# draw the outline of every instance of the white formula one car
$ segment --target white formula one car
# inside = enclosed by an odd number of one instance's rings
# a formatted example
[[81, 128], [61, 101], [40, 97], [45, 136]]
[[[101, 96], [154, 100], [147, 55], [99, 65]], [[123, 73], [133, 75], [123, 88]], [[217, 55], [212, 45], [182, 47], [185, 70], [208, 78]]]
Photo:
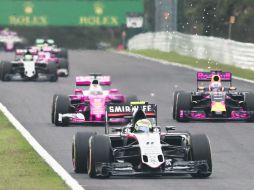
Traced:
[[193, 177], [200, 178], [205, 178], [210, 176], [212, 172], [212, 161], [209, 141], [206, 135], [202, 134], [191, 134], [188, 132], [178, 132], [174, 131], [174, 127], [166, 127], [166, 132], [162, 132], [160, 127], [157, 124], [157, 107], [155, 104], [139, 103], [129, 105], [107, 105], [107, 119], [121, 117], [132, 118], [132, 121], [126, 126], [119, 128], [112, 128], [113, 133], [110, 134], [108, 124], [105, 128], [105, 135], [99, 135], [92, 132], [77, 132], [74, 137], [72, 149], [72, 159], [75, 173], [87, 173], [90, 177], [94, 178], [114, 176], [143, 175], [162, 175], [189, 174]]

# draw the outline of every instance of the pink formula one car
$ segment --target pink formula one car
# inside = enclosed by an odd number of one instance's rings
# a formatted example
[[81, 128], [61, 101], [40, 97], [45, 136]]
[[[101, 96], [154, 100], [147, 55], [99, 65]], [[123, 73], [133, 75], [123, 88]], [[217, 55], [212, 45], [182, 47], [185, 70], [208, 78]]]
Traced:
[[[101, 86], [110, 86], [111, 82], [110, 80], [110, 76], [103, 76], [100, 74], [91, 74], [88, 76], [82, 76], [76, 77], [76, 86], [89, 86], [89, 89], [84, 90], [79, 88], [75, 90], [73, 95], [66, 96], [64, 95], [54, 95], [53, 100], [51, 117], [52, 123], [58, 126], [66, 126], [70, 124], [83, 124], [88, 123], [94, 124], [105, 123], [106, 105], [111, 103], [118, 104], [127, 103], [133, 101], [137, 101], [137, 96], [126, 96], [120, 93], [118, 89], [103, 90]], [[122, 123], [127, 122], [126, 119], [116, 119], [112, 118], [109, 122], [114, 123]]]
[[37, 62], [44, 63], [55, 63], [57, 66], [57, 72], [58, 76], [63, 76], [67, 77], [69, 74], [69, 64], [68, 59], [64, 58], [58, 56], [57, 52], [51, 47], [50, 46], [46, 47], [39, 47], [33, 46], [30, 48], [34, 51], [35, 51], [39, 52], [37, 53], [38, 57], [37, 58]]
[[25, 40], [17, 35], [17, 33], [8, 29], [2, 29], [4, 30], [0, 30], [0, 49], [2, 49], [6, 51], [13, 51], [17, 48], [20, 48], [24, 46]]

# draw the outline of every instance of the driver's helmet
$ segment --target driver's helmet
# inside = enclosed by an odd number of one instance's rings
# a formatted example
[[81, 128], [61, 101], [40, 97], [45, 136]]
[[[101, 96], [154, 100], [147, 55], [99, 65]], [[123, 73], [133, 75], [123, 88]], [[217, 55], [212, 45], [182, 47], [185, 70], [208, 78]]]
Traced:
[[209, 86], [209, 91], [222, 91], [223, 88], [221, 83], [221, 79], [219, 75], [214, 75], [212, 78], [211, 82]]
[[219, 92], [217, 91], [222, 91], [222, 84], [219, 82], [215, 82], [211, 83], [209, 87], [210, 91], [214, 91]]
[[99, 85], [99, 81], [96, 79], [92, 81], [92, 85], [95, 87]]
[[94, 95], [98, 94], [102, 94], [102, 89], [100, 85], [99, 86], [99, 82], [96, 78], [95, 80], [93, 80], [89, 90], [90, 90], [91, 95], [92, 94], [96, 94]]
[[134, 129], [135, 127], [135, 132], [146, 132], [146, 133], [152, 130], [152, 126], [151, 122], [147, 119], [140, 119], [142, 120], [138, 120], [135, 124]]
[[54, 40], [52, 39], [47, 39], [47, 44], [51, 46], [55, 44]]
[[25, 54], [23, 58], [24, 61], [32, 61], [33, 59], [33, 55], [31, 54]]

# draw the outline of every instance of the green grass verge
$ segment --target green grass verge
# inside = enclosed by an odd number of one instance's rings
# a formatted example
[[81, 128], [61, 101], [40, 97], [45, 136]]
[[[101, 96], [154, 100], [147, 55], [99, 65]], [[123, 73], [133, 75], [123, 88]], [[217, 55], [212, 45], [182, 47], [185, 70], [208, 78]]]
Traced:
[[218, 63], [217, 64], [213, 61], [210, 60], [198, 59], [188, 56], [183, 56], [174, 52], [164, 52], [156, 50], [136, 50], [134, 51], [129, 51], [132, 53], [143, 55], [149, 57], [178, 63], [191, 66], [194, 67], [208, 70], [208, 66], [212, 69], [219, 69], [223, 71], [229, 71], [233, 73], [233, 76], [235, 76], [247, 79], [254, 80], [254, 71], [252, 70], [239, 68], [239, 67]]
[[21, 135], [10, 123], [0, 111], [0, 190], [47, 190], [51, 189], [56, 190], [65, 190], [69, 189], [62, 179], [50, 168], [47, 164], [33, 149]]

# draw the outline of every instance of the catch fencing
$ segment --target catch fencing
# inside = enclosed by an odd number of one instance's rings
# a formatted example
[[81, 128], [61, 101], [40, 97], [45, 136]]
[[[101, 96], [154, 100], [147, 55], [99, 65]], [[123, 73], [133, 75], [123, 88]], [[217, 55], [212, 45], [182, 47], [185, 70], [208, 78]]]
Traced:
[[183, 34], [178, 32], [158, 32], [154, 33], [146, 33], [140, 34], [135, 36], [129, 40], [128, 45], [129, 50], [154, 49], [163, 51], [168, 52], [176, 52], [182, 55], [191, 56], [200, 59], [204, 59], [216, 61], [216, 62], [254, 70], [254, 44], [250, 43], [244, 43], [231, 40], [213, 37], [194, 35]]

